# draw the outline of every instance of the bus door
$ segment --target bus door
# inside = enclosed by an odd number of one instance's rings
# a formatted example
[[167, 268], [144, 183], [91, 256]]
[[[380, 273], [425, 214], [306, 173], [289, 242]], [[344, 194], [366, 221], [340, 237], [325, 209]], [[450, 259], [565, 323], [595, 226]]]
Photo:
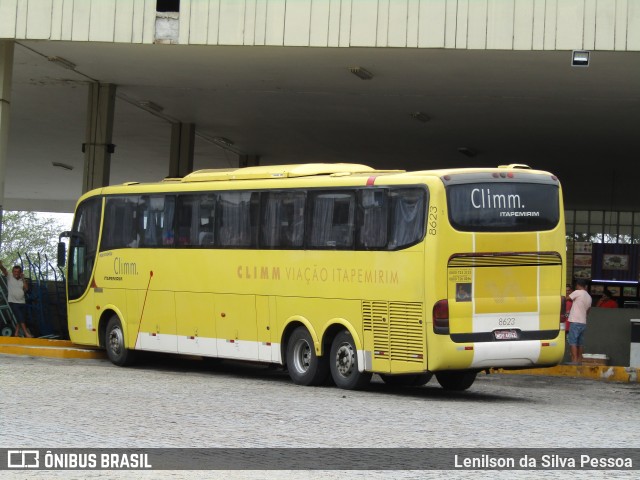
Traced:
[[259, 358], [258, 351], [255, 296], [251, 295], [223, 294], [216, 294], [215, 299], [214, 314], [216, 330], [218, 356], [225, 358], [231, 358], [249, 360], [255, 360]]
[[[69, 301], [68, 306], [68, 325], [70, 338], [74, 343], [95, 345], [97, 342], [97, 330], [100, 312], [96, 308], [94, 288], [90, 287], [86, 291], [85, 295], [81, 299]], [[70, 284], [76, 280], [73, 277], [69, 279]]]
[[97, 344], [97, 331], [99, 316], [94, 298], [95, 282], [93, 282], [93, 274], [97, 251], [102, 203], [102, 197], [94, 197], [81, 203], [76, 210], [73, 227], [69, 235], [69, 251], [67, 277], [67, 285], [69, 329], [69, 334], [72, 341], [81, 344]]

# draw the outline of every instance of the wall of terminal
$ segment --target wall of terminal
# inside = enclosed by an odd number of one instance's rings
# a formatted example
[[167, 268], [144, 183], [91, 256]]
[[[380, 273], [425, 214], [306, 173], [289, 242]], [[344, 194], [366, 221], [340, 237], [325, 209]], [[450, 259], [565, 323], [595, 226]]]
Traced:
[[179, 44], [341, 47], [392, 47], [519, 50], [597, 50], [640, 51], [640, 2], [635, 0], [183, 0], [179, 2], [179, 12], [156, 12], [157, 0], [0, 0], [0, 38], [135, 43], [175, 43]]
[[[638, 273], [640, 269], [640, 212], [566, 210], [565, 215], [567, 242], [567, 283], [571, 283], [574, 278], [583, 278], [589, 280], [593, 278], [636, 281], [640, 280]], [[626, 259], [625, 265], [611, 266], [603, 269], [603, 263], [607, 255], [621, 257]], [[584, 246], [588, 246], [588, 250], [583, 250]]]
[[575, 241], [584, 242], [622, 244], [640, 244], [640, 212], [595, 211], [565, 210], [565, 217], [567, 237]]

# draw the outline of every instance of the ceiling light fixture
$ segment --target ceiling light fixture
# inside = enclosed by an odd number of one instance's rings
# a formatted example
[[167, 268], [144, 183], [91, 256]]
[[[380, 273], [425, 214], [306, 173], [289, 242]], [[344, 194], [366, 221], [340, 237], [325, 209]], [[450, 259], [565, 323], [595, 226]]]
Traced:
[[237, 155], [247, 155], [246, 153], [237, 147], [233, 141], [227, 138], [223, 137], [216, 137], [210, 136], [205, 133], [196, 130], [195, 135], [205, 141], [215, 145], [225, 151], [231, 152]]
[[221, 146], [226, 147], [230, 147], [234, 145], [234, 142], [227, 138], [223, 137], [216, 137], [212, 138], [213, 142]]
[[52, 162], [52, 166], [64, 169], [70, 171], [74, 169], [74, 168], [72, 165], [66, 164], [59, 162]]
[[431, 118], [426, 114], [422, 112], [418, 111], [410, 114], [410, 116], [416, 120], [423, 122], [428, 122]]
[[162, 112], [165, 108], [149, 100], [139, 101], [138, 105], [144, 109], [149, 110], [151, 110], [157, 112]]
[[478, 153], [476, 150], [470, 147], [458, 147], [458, 152], [468, 157], [475, 157]]
[[76, 64], [73, 63], [61, 57], [55, 56], [50, 56], [46, 58], [50, 61], [57, 64], [65, 69], [74, 70], [76, 69]]
[[590, 53], [591, 52], [587, 51], [574, 50], [572, 53], [572, 59], [571, 66], [580, 67], [589, 67]]
[[364, 68], [362, 67], [356, 66], [358, 67], [349, 67], [349, 71], [363, 80], [368, 80], [372, 79], [374, 75], [370, 72]]

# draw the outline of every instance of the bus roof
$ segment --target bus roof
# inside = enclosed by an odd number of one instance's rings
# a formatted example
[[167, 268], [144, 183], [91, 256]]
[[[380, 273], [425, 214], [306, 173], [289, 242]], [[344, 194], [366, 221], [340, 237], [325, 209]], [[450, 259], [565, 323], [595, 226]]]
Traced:
[[336, 176], [347, 175], [357, 173], [403, 173], [405, 170], [376, 170], [368, 166], [359, 164], [337, 163], [333, 164], [325, 163], [313, 163], [309, 164], [282, 165], [264, 166], [257, 166], [234, 169], [215, 169], [199, 170], [189, 174], [182, 179], [182, 182], [193, 182], [258, 179], [286, 178], [321, 175], [332, 175]]
[[375, 169], [366, 165], [346, 163], [310, 163], [304, 164], [257, 166], [238, 168], [208, 169], [195, 171], [182, 178], [166, 178], [159, 182], [146, 183], [132, 182], [107, 186], [95, 189], [82, 195], [79, 202], [90, 196], [104, 194], [121, 194], [125, 193], [163, 191], [167, 188], [179, 190], [183, 187], [187, 190], [207, 182], [214, 182], [219, 184], [225, 182], [234, 182], [289, 179], [300, 179], [304, 177], [331, 177], [336, 178], [363, 177], [368, 178], [373, 177], [400, 178], [432, 177], [443, 178], [449, 175], [458, 177], [459, 181], [466, 177], [470, 179], [477, 174], [511, 171], [517, 173], [521, 179], [523, 175], [530, 178], [542, 175], [552, 177], [551, 173], [543, 171], [533, 170], [525, 165], [513, 164], [496, 167], [454, 168], [412, 171]]

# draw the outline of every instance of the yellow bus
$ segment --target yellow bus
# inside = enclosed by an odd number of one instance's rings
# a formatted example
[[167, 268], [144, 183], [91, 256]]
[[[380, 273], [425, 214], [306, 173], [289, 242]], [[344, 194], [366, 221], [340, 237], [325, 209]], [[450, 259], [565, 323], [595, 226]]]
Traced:
[[[406, 172], [376, 169], [356, 164], [304, 164], [196, 171], [182, 178], [148, 184], [130, 183], [93, 190], [80, 198], [69, 237], [67, 288], [70, 338], [74, 343], [104, 347], [115, 365], [129, 365], [140, 350], [271, 363], [284, 366], [295, 384], [316, 385], [331, 382], [347, 390], [364, 387], [374, 372], [389, 384], [422, 385], [434, 375], [444, 389], [463, 390], [471, 386], [478, 372], [494, 367], [525, 368], [556, 365], [564, 355], [565, 234], [561, 187], [555, 175], [519, 165], [485, 168]], [[64, 242], [58, 256], [63, 264], [66, 253]]]

